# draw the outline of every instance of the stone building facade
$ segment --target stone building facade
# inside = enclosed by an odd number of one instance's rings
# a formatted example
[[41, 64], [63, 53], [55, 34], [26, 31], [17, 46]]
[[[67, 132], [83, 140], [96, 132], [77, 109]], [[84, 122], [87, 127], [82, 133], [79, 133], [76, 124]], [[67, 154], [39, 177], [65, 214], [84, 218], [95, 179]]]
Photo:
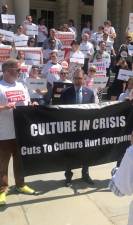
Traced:
[[128, 24], [129, 12], [133, 12], [133, 0], [0, 0], [0, 4], [7, 3], [9, 7], [10, 12], [14, 12], [16, 16], [18, 24], [25, 19], [26, 15], [31, 14], [36, 22], [39, 17], [44, 16], [45, 18], [46, 24], [49, 28], [54, 26], [55, 28], [64, 23], [67, 23], [69, 19], [73, 19], [78, 30], [80, 32], [84, 24], [88, 20], [90, 20], [92, 24], [93, 30], [96, 30], [98, 26], [102, 24], [107, 18], [110, 19], [118, 34], [118, 42], [123, 41], [124, 37], [125, 30]]

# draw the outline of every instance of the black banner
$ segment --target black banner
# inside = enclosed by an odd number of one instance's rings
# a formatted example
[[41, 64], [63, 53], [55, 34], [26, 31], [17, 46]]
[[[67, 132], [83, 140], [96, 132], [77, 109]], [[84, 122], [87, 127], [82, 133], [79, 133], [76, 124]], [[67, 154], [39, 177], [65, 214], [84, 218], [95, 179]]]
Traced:
[[131, 133], [133, 129], [133, 107], [132, 102], [116, 103], [110, 103], [108, 102], [97, 105], [96, 104], [80, 105], [54, 106], [44, 107], [40, 106], [32, 107], [19, 107], [14, 110], [14, 115], [16, 135], [19, 148], [19, 152], [21, 152], [22, 161], [24, 166], [24, 171], [25, 175], [30, 175], [48, 172], [52, 172], [64, 170], [68, 165], [72, 168], [79, 168], [84, 160], [90, 165], [97, 165], [114, 161], [122, 157], [126, 149], [130, 144]]

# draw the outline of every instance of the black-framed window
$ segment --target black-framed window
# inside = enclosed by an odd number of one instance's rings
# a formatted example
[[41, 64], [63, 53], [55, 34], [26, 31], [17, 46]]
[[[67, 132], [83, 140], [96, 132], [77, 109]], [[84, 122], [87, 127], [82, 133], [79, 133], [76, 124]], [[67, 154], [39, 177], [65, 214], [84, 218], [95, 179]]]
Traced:
[[32, 16], [33, 22], [33, 23], [37, 23], [37, 10], [35, 9], [30, 9], [30, 15]]
[[81, 17], [81, 31], [85, 26], [88, 21], [89, 21], [91, 25], [91, 30], [92, 28], [92, 15], [84, 14], [82, 14]]
[[54, 11], [50, 10], [41, 10], [41, 17], [44, 17], [45, 21], [45, 24], [49, 29], [54, 27]]
[[85, 5], [88, 5], [93, 6], [94, 4], [94, 0], [82, 0], [82, 3], [83, 1]]

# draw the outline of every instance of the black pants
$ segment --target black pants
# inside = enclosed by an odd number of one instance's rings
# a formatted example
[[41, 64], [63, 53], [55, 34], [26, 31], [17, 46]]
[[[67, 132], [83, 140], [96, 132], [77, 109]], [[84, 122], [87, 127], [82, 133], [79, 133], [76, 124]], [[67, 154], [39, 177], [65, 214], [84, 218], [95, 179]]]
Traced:
[[[89, 176], [88, 168], [88, 164], [87, 163], [83, 163], [82, 166], [82, 177], [84, 177], [84, 178]], [[70, 167], [67, 167], [65, 171], [65, 174], [66, 180], [71, 181], [72, 175], [73, 177], [73, 172], [72, 172]]]

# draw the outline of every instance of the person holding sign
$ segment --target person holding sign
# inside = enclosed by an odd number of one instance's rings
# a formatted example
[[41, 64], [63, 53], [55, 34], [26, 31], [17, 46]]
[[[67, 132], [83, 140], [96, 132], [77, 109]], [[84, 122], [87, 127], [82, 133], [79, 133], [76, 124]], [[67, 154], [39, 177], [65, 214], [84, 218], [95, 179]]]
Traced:
[[27, 15], [26, 18], [26, 20], [24, 21], [22, 25], [24, 28], [24, 32], [27, 36], [32, 37], [36, 38], [35, 37], [35, 35], [39, 34], [38, 33], [38, 28], [36, 24], [32, 23], [32, 19], [33, 20], [31, 15]]
[[[82, 69], [81, 68], [77, 70], [76, 70], [74, 74], [73, 80], [74, 86], [71, 87], [66, 89], [62, 92], [60, 100], [61, 100], [61, 104], [85, 104], [94, 103], [95, 101], [95, 99], [94, 94], [92, 90], [86, 87], [84, 87], [84, 73]], [[92, 180], [89, 175], [88, 170], [88, 164], [84, 159], [82, 162], [82, 180], [89, 184], [94, 184]], [[65, 172], [66, 182], [65, 182], [67, 187], [71, 187], [72, 185], [71, 181], [73, 173], [72, 173], [71, 169], [68, 164]]]
[[51, 28], [49, 32], [49, 37], [45, 40], [43, 44], [43, 48], [46, 49], [50, 48], [49, 41], [50, 39], [54, 39], [55, 41], [55, 47], [57, 50], [61, 50], [63, 46], [62, 42], [57, 38], [56, 37], [56, 30], [53, 28]]
[[85, 32], [82, 36], [82, 42], [80, 44], [80, 50], [84, 55], [85, 58], [84, 63], [83, 69], [86, 74], [88, 70], [88, 62], [90, 62], [93, 56], [94, 52], [94, 47], [92, 43], [90, 41], [90, 35], [86, 33]]
[[23, 26], [19, 25], [17, 26], [17, 30], [15, 34], [14, 35], [14, 39], [13, 37], [14, 41], [14, 46], [17, 47], [26, 47], [27, 46], [28, 38], [29, 37], [24, 34], [24, 30]]
[[32, 102], [36, 102], [40, 105], [45, 105], [44, 95], [47, 93], [46, 83], [46, 79], [41, 79], [41, 77], [39, 73], [40, 71], [39, 72], [39, 67], [37, 65], [33, 65], [31, 71], [30, 70], [29, 76], [26, 80], [26, 82], [29, 93], [31, 101]]
[[2, 15], [8, 15], [8, 5], [7, 4], [3, 4], [2, 7], [2, 12], [0, 14], [0, 28], [4, 30], [9, 30], [11, 27], [11, 25], [7, 23], [6, 24], [2, 22]]
[[13, 114], [13, 109], [17, 106], [25, 106], [29, 104], [30, 102], [30, 98], [26, 88], [24, 87], [22, 83], [17, 82], [20, 70], [20, 65], [18, 60], [14, 59], [10, 59], [6, 61], [6, 62], [2, 64], [3, 78], [0, 82], [0, 205], [6, 204], [6, 195], [8, 191], [8, 167], [11, 156], [13, 157], [13, 167], [16, 186], [16, 190], [21, 193], [28, 194], [35, 194], [36, 192], [25, 184], [24, 179], [24, 177], [22, 173], [22, 167], [21, 163], [20, 154], [17, 149], [17, 145], [16, 141], [14, 125]]
[[113, 82], [111, 86], [110, 86], [108, 90], [108, 94], [110, 97], [111, 101], [114, 101], [118, 99], [119, 95], [125, 91], [126, 85], [127, 82], [122, 80], [120, 80], [119, 81], [118, 76], [120, 69], [129, 70], [131, 65], [128, 65], [127, 60], [124, 58], [119, 58], [116, 63], [114, 67], [112, 69], [112, 73], [113, 71], [115, 73], [115, 77]]
[[84, 55], [80, 50], [80, 43], [77, 41], [73, 40], [71, 44], [70, 60], [69, 69], [69, 79], [73, 80], [73, 75], [76, 70], [84, 65], [84, 60], [85, 56]]

